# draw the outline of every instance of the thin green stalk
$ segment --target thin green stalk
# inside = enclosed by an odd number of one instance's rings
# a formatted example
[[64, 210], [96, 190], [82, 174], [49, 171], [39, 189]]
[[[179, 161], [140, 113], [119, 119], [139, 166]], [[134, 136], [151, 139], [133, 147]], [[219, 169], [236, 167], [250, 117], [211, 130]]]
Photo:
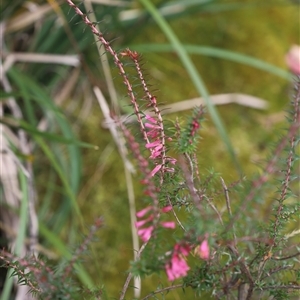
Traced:
[[236, 169], [241, 176], [242, 170], [228, 136], [224, 125], [222, 120], [210, 99], [210, 97], [206, 87], [201, 77], [192, 61], [183, 45], [181, 43], [178, 38], [164, 18], [160, 14], [153, 4], [148, 0], [139, 0], [145, 7], [152, 16], [166, 36], [169, 40], [178, 55], [196, 88], [199, 93], [204, 99], [207, 108], [212, 120], [216, 127], [223, 141], [226, 146], [230, 156], [234, 164]]

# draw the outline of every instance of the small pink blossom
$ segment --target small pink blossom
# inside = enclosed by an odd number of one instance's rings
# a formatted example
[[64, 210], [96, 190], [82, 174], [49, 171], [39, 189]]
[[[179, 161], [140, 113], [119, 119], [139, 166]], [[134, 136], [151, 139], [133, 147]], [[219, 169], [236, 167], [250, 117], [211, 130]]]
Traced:
[[[137, 233], [144, 242], [147, 242], [150, 238], [154, 230], [154, 226], [149, 224], [154, 220], [154, 216], [153, 212], [154, 208], [153, 206], [149, 206], [145, 208], [136, 213], [137, 218], [142, 218], [146, 216], [148, 214], [148, 215], [145, 219], [141, 220], [135, 222], [135, 226], [138, 230], [137, 229]], [[167, 228], [174, 229], [176, 225], [175, 222], [170, 221], [168, 222], [160, 222], [159, 225], [165, 228]], [[162, 208], [161, 212], [164, 213], [170, 210], [171, 206], [167, 206], [167, 207]], [[146, 223], [146, 227], [142, 228]], [[151, 212], [150, 214], [147, 213]]]
[[176, 279], [187, 275], [188, 270], [190, 269], [185, 260], [184, 255], [188, 255], [190, 248], [188, 245], [182, 245], [176, 244], [174, 248], [174, 252], [170, 261], [165, 266], [166, 271], [167, 275], [169, 281], [172, 281]]
[[146, 115], [145, 118], [146, 120], [152, 123], [156, 124], [157, 122], [154, 118], [148, 115]]
[[161, 222], [162, 227], [173, 229], [175, 229], [176, 225], [175, 222], [171, 221], [167, 222]]
[[162, 208], [162, 212], [164, 213], [168, 212], [172, 210], [172, 206], [170, 205], [168, 206], [166, 206]]
[[153, 129], [160, 129], [162, 128], [158, 125], [156, 125], [149, 123], [145, 123], [145, 127]]
[[175, 158], [168, 157], [167, 159], [171, 164], [175, 165], [177, 161]]
[[159, 131], [155, 129], [150, 130], [147, 134], [148, 136], [149, 137], [153, 139], [157, 138], [159, 135]]
[[293, 45], [288, 52], [285, 57], [287, 65], [292, 73], [297, 74], [295, 75], [300, 75], [300, 46], [296, 45]]
[[137, 232], [138, 236], [139, 235], [143, 242], [147, 242], [151, 237], [152, 233], [154, 229], [154, 226], [148, 226], [150, 227], [139, 229]]
[[152, 206], [149, 206], [145, 208], [136, 213], [136, 215], [139, 219], [140, 218], [144, 216], [151, 210], [152, 210]]
[[153, 215], [150, 215], [147, 219], [135, 222], [135, 224], [136, 228], [140, 228], [141, 227], [148, 222], [152, 221], [153, 219]]
[[162, 152], [160, 151], [156, 151], [154, 150], [149, 158], [152, 159], [154, 159], [160, 156]]
[[205, 239], [201, 244], [198, 250], [198, 253], [200, 257], [201, 258], [205, 260], [208, 260], [209, 258], [210, 251], [207, 239]]
[[151, 143], [147, 143], [145, 146], [147, 149], [156, 147], [162, 143], [160, 142], [162, 141], [159, 140], [155, 141]]
[[150, 173], [150, 177], [152, 177], [161, 169], [162, 165], [160, 164], [158, 164]]

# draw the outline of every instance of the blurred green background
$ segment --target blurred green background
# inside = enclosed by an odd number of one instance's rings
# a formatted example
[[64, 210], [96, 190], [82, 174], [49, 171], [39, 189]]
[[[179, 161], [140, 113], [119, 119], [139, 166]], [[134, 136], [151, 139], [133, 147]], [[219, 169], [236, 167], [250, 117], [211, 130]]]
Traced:
[[[67, 251], [77, 247], [96, 217], [103, 216], [105, 225], [97, 234], [97, 240], [91, 244], [91, 250], [83, 260], [83, 267], [94, 283], [100, 286], [104, 284], [110, 297], [118, 297], [126, 278], [126, 272], [133, 257], [127, 189], [122, 161], [109, 131], [103, 124], [103, 116], [93, 92], [93, 87], [98, 86], [110, 104], [112, 103], [98, 51], [102, 49], [86, 26], [63, 1], [13, 1], [3, 0], [2, 7], [3, 31], [1, 61], [7, 67], [8, 58], [17, 53], [31, 54], [4, 70], [12, 88], [11, 92], [23, 114], [23, 124], [33, 145], [31, 154], [24, 157], [19, 153], [20, 160], [32, 162], [37, 192], [37, 212], [40, 224], [40, 242], [43, 254], [54, 261], [66, 255]], [[281, 135], [291, 94], [292, 80], [285, 63], [285, 56], [292, 44], [299, 44], [299, 1], [213, 0], [187, 1], [152, 1], [164, 17], [183, 46], [194, 45], [202, 54], [191, 53], [192, 62], [200, 74], [210, 94], [238, 93], [247, 94], [263, 99], [268, 103], [268, 109], [257, 109], [232, 103], [216, 107], [222, 120], [244, 174], [248, 178], [261, 171], [272, 149], [272, 145]], [[92, 11], [87, 15], [96, 17], [100, 29], [116, 50], [128, 47], [143, 54], [143, 67], [154, 92], [161, 104], [168, 105], [200, 96], [176, 53], [161, 46], [170, 44], [164, 33], [139, 1], [100, 1], [92, 1]], [[238, 180], [239, 176], [228, 151], [209, 115], [207, 113], [198, 153], [200, 170], [214, 169], [228, 182]], [[128, 102], [125, 89], [110, 56], [108, 56], [120, 111], [124, 114], [128, 113]], [[141, 294], [146, 295], [162, 283], [166, 285], [165, 276], [163, 272], [145, 280]], [[48, 62], [37, 62], [37, 54], [65, 55], [58, 63]], [[192, 112], [190, 107], [183, 111], [167, 115], [166, 119], [173, 121], [178, 117], [183, 119]], [[144, 204], [141, 189], [136, 183], [136, 206], [141, 209]], [[181, 290], [173, 290], [165, 299], [183, 299]], [[65, 64], [75, 55], [81, 58], [74, 67]], [[41, 122], [45, 122], [46, 136], [35, 131]], [[83, 221], [83, 225], [74, 209], [77, 202]], [[90, 2], [77, 3], [85, 12]], [[264, 62], [273, 65], [276, 69], [269, 68], [266, 72]], [[217, 58], [213, 48], [230, 52], [220, 52]], [[132, 298], [132, 289], [128, 289], [128, 299]], [[250, 57], [258, 59], [255, 67]], [[236, 53], [243, 54], [239, 62], [231, 61], [240, 59]], [[79, 140], [92, 146], [80, 145]], [[133, 180], [138, 182], [138, 175], [134, 175]], [[191, 292], [185, 297], [193, 297]]]

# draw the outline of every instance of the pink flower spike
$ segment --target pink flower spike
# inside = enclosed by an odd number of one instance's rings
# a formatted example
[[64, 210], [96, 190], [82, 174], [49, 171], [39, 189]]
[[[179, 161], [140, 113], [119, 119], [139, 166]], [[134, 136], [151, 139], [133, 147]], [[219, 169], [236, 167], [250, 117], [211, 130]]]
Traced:
[[149, 206], [145, 208], [136, 213], [136, 216], [139, 218], [141, 218], [146, 215], [149, 211], [153, 209], [153, 207], [151, 206]]
[[164, 213], [168, 212], [172, 210], [172, 206], [170, 205], [168, 206], [163, 207], [161, 211]]
[[198, 253], [200, 257], [201, 258], [205, 260], [208, 260], [209, 259], [209, 255], [210, 251], [209, 248], [208, 241], [205, 239], [201, 244], [199, 248]]
[[152, 177], [161, 169], [162, 165], [160, 164], [156, 166], [150, 173], [150, 177]]
[[173, 229], [175, 229], [176, 225], [175, 226], [175, 222], [171, 221], [167, 222], [161, 222], [162, 227]]
[[147, 242], [151, 237], [152, 233], [154, 229], [154, 226], [151, 226], [143, 229], [139, 229], [137, 232], [140, 237], [141, 238], [143, 242]]
[[161, 144], [161, 141], [157, 140], [157, 141], [150, 143], [146, 144], [145, 146], [147, 149], [155, 147]]

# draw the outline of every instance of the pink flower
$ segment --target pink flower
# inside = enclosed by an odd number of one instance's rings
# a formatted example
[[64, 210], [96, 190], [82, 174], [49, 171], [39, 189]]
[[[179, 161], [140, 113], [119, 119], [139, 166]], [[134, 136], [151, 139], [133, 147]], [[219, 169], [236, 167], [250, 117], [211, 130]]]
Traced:
[[152, 233], [154, 229], [154, 226], [148, 226], [150, 227], [139, 229], [137, 232], [138, 236], [139, 235], [143, 242], [147, 242], [151, 237]]
[[165, 266], [165, 268], [167, 275], [169, 281], [172, 281], [176, 279], [187, 275], [188, 270], [190, 269], [186, 262], [185, 257], [183, 257], [188, 255], [191, 249], [189, 245], [185, 244], [187, 245], [176, 244], [174, 247], [174, 251], [171, 260]]
[[135, 222], [135, 224], [136, 228], [140, 228], [141, 227], [148, 222], [152, 221], [153, 219], [153, 215], [150, 215], [147, 219]]
[[297, 75], [300, 75], [300, 46], [296, 45], [293, 45], [288, 52], [285, 57], [287, 65], [291, 72]]
[[158, 164], [150, 173], [150, 177], [152, 177], [161, 169], [162, 165], [160, 164]]
[[147, 143], [145, 146], [147, 149], [156, 147], [157, 146], [161, 144], [161, 141], [159, 140], [157, 140], [151, 143]]
[[153, 207], [151, 206], [149, 206], [145, 208], [136, 213], [136, 215], [139, 219], [140, 218], [146, 215], [148, 211], [149, 213], [150, 209], [151, 211]]
[[[147, 218], [135, 222], [135, 226], [138, 230], [137, 229], [137, 233], [143, 241], [143, 242], [147, 242], [151, 237], [152, 234], [154, 230], [154, 226], [152, 225], [151, 224], [154, 218], [154, 214], [152, 212], [155, 208], [153, 206], [149, 206], [145, 208], [136, 213], [137, 218], [142, 218], [146, 216], [149, 212], [151, 212]], [[175, 222], [170, 221], [168, 222], [162, 222], [158, 223], [163, 227], [166, 228], [174, 229], [176, 225]], [[171, 206], [167, 206], [161, 210], [162, 212], [163, 213], [168, 211], [173, 208]], [[142, 228], [145, 224], [146, 226], [147, 227]]]
[[149, 123], [145, 123], [145, 127], [153, 129], [160, 129], [162, 128], [158, 125], [156, 125]]
[[208, 260], [209, 258], [210, 251], [207, 239], [205, 239], [201, 244], [198, 250], [198, 253], [200, 257], [201, 258], [205, 260]]
[[172, 206], [170, 205], [168, 206], [166, 206], [162, 208], [162, 212], [164, 213], [168, 212], [172, 210]]
[[175, 251], [180, 253], [186, 256], [188, 255], [191, 249], [191, 247], [189, 245], [185, 244], [184, 245], [180, 244], [176, 244], [174, 247], [174, 249]]
[[173, 229], [175, 229], [176, 225], [175, 222], [171, 221], [169, 222], [161, 222], [162, 227]]
[[148, 115], [145, 115], [145, 119], [150, 122], [156, 124], [157, 122], [154, 118]]
[[176, 164], [177, 160], [174, 158], [169, 157], [167, 158], [170, 163], [174, 165]]

